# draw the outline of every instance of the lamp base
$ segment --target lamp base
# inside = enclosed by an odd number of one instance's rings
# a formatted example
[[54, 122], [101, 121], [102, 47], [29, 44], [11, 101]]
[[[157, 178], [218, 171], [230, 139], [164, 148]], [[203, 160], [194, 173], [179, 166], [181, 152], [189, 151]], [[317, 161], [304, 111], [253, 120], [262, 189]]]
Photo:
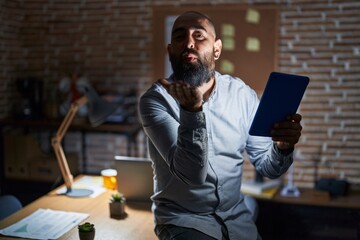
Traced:
[[298, 197], [300, 196], [300, 192], [298, 188], [294, 186], [288, 185], [284, 187], [281, 191], [281, 196], [290, 197]]
[[83, 197], [87, 197], [91, 195], [94, 191], [89, 189], [80, 189], [74, 188], [76, 189], [67, 189], [69, 190], [65, 193], [63, 194], [69, 197], [78, 198]]

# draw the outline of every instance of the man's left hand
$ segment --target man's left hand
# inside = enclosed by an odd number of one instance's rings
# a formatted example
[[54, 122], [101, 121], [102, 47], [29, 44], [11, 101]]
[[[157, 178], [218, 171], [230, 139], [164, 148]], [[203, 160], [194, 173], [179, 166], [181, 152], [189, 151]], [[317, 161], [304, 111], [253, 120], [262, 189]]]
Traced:
[[280, 150], [288, 150], [294, 148], [294, 145], [298, 142], [301, 135], [302, 127], [300, 123], [302, 118], [303, 117], [299, 114], [293, 114], [295, 115], [288, 116], [286, 120], [275, 124], [271, 132], [272, 138], [272, 140], [276, 142], [277, 146]]

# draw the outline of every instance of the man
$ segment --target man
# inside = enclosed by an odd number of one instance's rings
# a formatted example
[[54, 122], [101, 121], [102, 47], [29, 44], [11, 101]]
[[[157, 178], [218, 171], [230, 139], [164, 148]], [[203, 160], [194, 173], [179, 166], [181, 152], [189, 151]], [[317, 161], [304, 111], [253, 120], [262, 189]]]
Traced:
[[139, 108], [140, 118], [149, 141], [149, 153], [153, 162], [154, 178], [153, 212], [155, 219], [155, 232], [160, 239], [261, 239], [249, 211], [244, 204], [244, 197], [240, 192], [243, 158], [243, 154], [246, 150], [250, 160], [260, 174], [273, 179], [282, 175], [292, 163], [292, 153], [301, 133], [301, 116], [296, 114], [275, 125], [272, 131], [272, 138], [250, 136], [248, 132], [259, 102], [257, 94], [241, 80], [215, 71], [215, 62], [221, 54], [222, 44], [221, 40], [217, 39], [213, 23], [207, 16], [197, 12], [186, 12], [177, 18], [172, 29], [171, 43], [167, 47], [174, 74], [167, 79], [160, 79], [141, 97]]

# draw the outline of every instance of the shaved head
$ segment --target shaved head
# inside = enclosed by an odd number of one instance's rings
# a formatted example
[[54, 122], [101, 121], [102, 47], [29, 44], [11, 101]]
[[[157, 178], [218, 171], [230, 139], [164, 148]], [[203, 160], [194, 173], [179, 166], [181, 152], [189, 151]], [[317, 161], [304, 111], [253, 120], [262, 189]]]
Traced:
[[[214, 24], [210, 17], [205, 14], [199, 12], [193, 11], [189, 11], [181, 14], [175, 21], [172, 29], [172, 33], [177, 30], [180, 26], [179, 25], [180, 23], [189, 22], [194, 23], [202, 21], [205, 21], [207, 24], [211, 32], [208, 33], [211, 34], [216, 38], [216, 33]], [[197, 27], [195, 24], [193, 27]]]

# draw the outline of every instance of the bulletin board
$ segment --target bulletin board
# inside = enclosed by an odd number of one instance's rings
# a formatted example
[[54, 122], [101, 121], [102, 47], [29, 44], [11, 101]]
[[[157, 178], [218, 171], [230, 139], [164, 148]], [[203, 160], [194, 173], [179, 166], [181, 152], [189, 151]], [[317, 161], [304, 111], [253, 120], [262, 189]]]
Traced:
[[170, 6], [157, 6], [153, 8], [153, 61], [154, 79], [168, 77], [172, 71], [168, 60], [167, 49], [167, 44], [170, 43], [170, 35], [173, 22], [177, 16], [186, 11], [198, 11], [206, 14], [213, 20], [216, 29], [217, 37], [221, 39], [223, 43], [223, 47], [221, 57], [216, 63], [216, 70], [224, 74], [230, 74], [240, 78], [253, 88], [260, 96], [266, 84], [270, 72], [277, 70], [278, 22], [278, 10], [277, 6], [237, 5], [197, 5], [195, 6], [184, 6], [178, 7]]

